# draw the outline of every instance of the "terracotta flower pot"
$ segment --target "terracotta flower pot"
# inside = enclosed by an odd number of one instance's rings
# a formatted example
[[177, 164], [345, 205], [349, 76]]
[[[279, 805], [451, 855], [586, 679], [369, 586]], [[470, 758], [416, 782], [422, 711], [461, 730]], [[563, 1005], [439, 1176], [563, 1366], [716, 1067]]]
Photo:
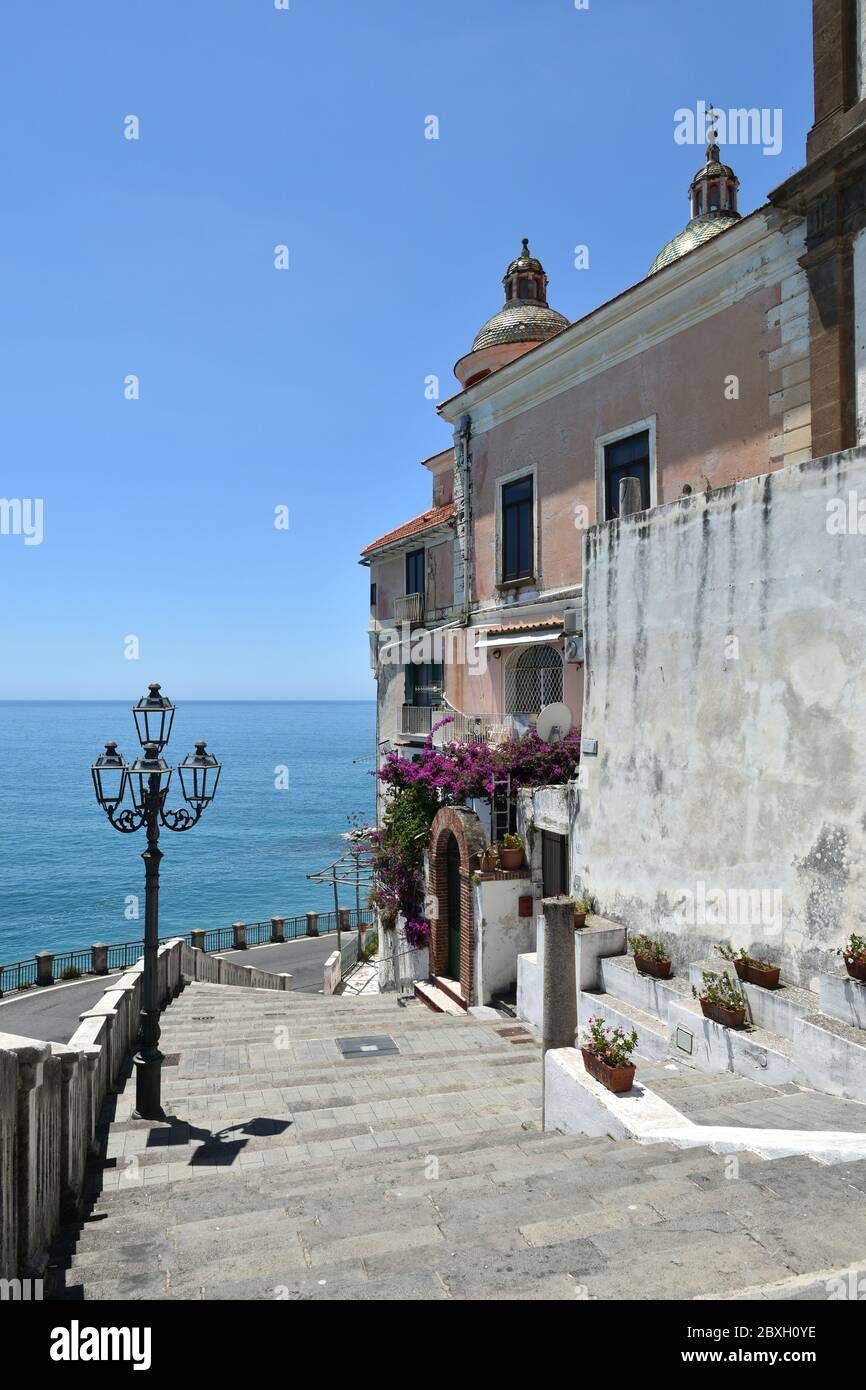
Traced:
[[524, 852], [523, 848], [501, 848], [499, 852], [500, 867], [504, 870], [513, 871], [522, 867], [524, 858]]
[[774, 989], [779, 987], [781, 967], [773, 966], [762, 968], [753, 964], [749, 964], [744, 978], [749, 982], [764, 988]]
[[657, 960], [634, 953], [635, 965], [639, 973], [665, 980], [671, 976], [672, 961], [669, 959]]
[[736, 958], [733, 962], [736, 974], [740, 980], [746, 980], [748, 977], [747, 973], [748, 969], [748, 966], [746, 962], [740, 958]]
[[574, 919], [575, 929], [582, 928], [586, 925], [587, 913], [575, 910]]
[[713, 1003], [701, 998], [700, 1003], [704, 1016], [724, 1026], [735, 1029], [741, 1028], [745, 1024], [746, 1010], [744, 1006], [733, 1008]]
[[587, 1072], [602, 1085], [614, 1093], [620, 1093], [630, 1090], [633, 1084], [636, 1071], [636, 1067], [632, 1065], [621, 1067], [613, 1067], [604, 1062], [600, 1057], [588, 1048], [582, 1047], [581, 1050]]
[[863, 983], [866, 983], [866, 964], [863, 960], [847, 957], [845, 959], [846, 968], [849, 976]]
[[498, 866], [498, 859], [495, 851], [489, 850], [482, 855], [481, 867], [483, 872], [494, 872]]

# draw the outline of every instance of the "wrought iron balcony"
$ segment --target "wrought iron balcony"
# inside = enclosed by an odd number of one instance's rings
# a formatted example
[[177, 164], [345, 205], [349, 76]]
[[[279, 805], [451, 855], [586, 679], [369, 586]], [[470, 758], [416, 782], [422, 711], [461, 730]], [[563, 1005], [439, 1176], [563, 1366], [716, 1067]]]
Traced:
[[422, 623], [425, 617], [425, 595], [421, 593], [412, 593], [401, 596], [395, 597], [394, 604], [394, 616], [395, 622]]

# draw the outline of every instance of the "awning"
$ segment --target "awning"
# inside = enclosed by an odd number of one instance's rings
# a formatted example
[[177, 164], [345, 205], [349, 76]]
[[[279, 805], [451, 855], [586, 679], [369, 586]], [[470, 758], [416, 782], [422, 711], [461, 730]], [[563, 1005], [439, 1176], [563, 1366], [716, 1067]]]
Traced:
[[487, 648], [495, 648], [540, 643], [548, 643], [557, 641], [563, 634], [563, 626], [558, 626], [542, 632], [534, 631], [522, 633], [512, 631], [497, 635], [495, 631], [488, 631], [487, 637], [476, 642], [476, 649]]

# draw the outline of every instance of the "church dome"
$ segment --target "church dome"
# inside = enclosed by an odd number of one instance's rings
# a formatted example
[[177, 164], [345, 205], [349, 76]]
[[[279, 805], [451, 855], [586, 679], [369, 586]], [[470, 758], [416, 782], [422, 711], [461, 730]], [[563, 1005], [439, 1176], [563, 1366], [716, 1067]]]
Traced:
[[737, 206], [739, 181], [733, 169], [721, 161], [715, 130], [710, 132], [704, 165], [697, 171], [689, 187], [692, 216], [686, 227], [666, 244], [652, 262], [647, 275], [652, 275], [736, 224], [742, 218]]
[[737, 223], [740, 219], [739, 214], [723, 214], [719, 216], [705, 215], [692, 219], [685, 228], [667, 243], [658, 254], [649, 268], [648, 275], [652, 275], [694, 249]]
[[510, 361], [532, 346], [546, 341], [569, 326], [569, 320], [548, 305], [547, 298], [548, 279], [541, 262], [530, 253], [528, 239], [524, 237], [520, 254], [510, 262], [503, 278], [505, 301], [504, 306], [484, 324], [476, 335], [470, 352], [458, 362], [454, 370], [464, 387]]
[[543, 342], [563, 330], [569, 322], [564, 316], [546, 305], [523, 302], [517, 304], [507, 305], [483, 325], [473, 342], [472, 351], [478, 351], [485, 348], [506, 343], [533, 342]]

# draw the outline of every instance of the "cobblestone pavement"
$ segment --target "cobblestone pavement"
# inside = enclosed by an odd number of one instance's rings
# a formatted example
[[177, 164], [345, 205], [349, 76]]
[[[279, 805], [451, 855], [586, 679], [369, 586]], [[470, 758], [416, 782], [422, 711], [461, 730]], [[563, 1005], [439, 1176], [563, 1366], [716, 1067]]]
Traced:
[[[133, 1120], [133, 1082], [129, 1080], [104, 1117], [103, 1152], [91, 1178], [92, 1208], [81, 1225], [64, 1229], [54, 1251], [55, 1297], [96, 1299], [550, 1299], [732, 1297], [747, 1287], [753, 1297], [827, 1298], [835, 1271], [853, 1266], [866, 1252], [866, 1162], [824, 1168], [805, 1158], [773, 1160], [542, 1133], [539, 1050], [532, 1035], [511, 1019], [450, 1018], [388, 995], [322, 998], [194, 984], [163, 1014], [165, 1124]], [[730, 1092], [731, 1078], [682, 1073], [680, 1088], [694, 1086], [694, 1114], [712, 1112], [716, 1087], [720, 1104], [755, 1104], [758, 1090]], [[400, 1052], [340, 1054], [336, 1038], [392, 1038]]]

